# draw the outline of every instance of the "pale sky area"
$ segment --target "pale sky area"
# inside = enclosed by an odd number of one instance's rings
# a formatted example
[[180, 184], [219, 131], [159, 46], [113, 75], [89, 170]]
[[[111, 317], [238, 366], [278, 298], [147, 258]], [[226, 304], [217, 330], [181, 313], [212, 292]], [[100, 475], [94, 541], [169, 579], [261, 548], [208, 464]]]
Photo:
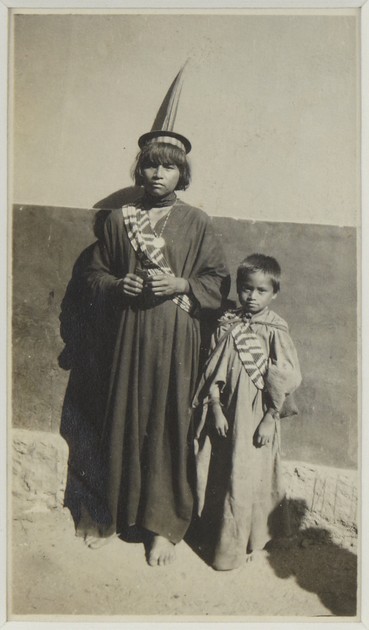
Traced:
[[190, 155], [193, 172], [192, 186], [181, 198], [213, 215], [265, 221], [357, 225], [359, 213], [359, 144], [358, 25], [355, 11], [334, 15], [253, 15], [245, 10], [242, 14], [196, 14], [16, 15], [14, 22], [14, 138], [13, 199], [15, 203], [88, 208], [117, 189], [133, 184], [129, 173], [138, 149], [137, 140], [142, 133], [149, 131], [161, 101], [182, 64], [189, 58], [175, 129], [188, 136], [194, 146]]

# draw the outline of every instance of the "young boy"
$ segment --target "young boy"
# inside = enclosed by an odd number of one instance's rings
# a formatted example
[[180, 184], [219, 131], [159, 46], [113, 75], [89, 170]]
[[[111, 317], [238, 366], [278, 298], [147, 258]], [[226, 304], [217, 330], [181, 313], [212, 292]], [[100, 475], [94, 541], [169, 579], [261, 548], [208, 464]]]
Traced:
[[263, 549], [271, 536], [272, 525], [284, 496], [281, 480], [280, 459], [280, 418], [291, 413], [286, 408], [285, 397], [299, 386], [301, 377], [296, 351], [289, 334], [286, 322], [268, 307], [280, 291], [280, 266], [274, 258], [254, 253], [241, 263], [237, 272], [237, 290], [241, 307], [226, 312], [220, 320], [194, 401], [194, 407], [202, 406], [203, 414], [196, 433], [197, 487], [199, 511], [203, 525], [214, 538], [215, 549], [212, 564], [216, 570], [226, 570], [238, 567], [245, 561], [245, 554]]

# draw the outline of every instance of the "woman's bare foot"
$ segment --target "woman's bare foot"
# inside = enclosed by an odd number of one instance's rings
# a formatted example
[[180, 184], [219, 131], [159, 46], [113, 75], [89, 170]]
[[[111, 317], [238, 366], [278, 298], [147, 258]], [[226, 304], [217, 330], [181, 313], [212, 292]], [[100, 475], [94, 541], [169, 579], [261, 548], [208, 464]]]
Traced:
[[171, 564], [175, 558], [175, 545], [165, 538], [159, 535], [154, 534], [152, 540], [151, 547], [148, 554], [148, 564], [151, 566], [163, 566]]
[[84, 538], [84, 542], [88, 548], [95, 550], [98, 549], [106, 545], [119, 536], [118, 532], [109, 536], [102, 537], [93, 535], [85, 535]]
[[91, 549], [97, 549], [109, 543], [114, 538], [119, 536], [119, 534], [115, 533], [114, 528], [103, 527], [96, 523], [84, 505], [81, 505], [81, 515], [76, 532], [77, 536], [83, 537], [84, 544]]

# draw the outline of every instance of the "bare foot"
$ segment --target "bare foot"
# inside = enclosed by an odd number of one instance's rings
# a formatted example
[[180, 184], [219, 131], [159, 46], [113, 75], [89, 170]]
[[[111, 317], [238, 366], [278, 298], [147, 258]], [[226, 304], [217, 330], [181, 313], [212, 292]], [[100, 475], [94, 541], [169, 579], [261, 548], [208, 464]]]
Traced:
[[105, 527], [105, 528], [96, 523], [84, 505], [81, 505], [81, 515], [76, 532], [76, 536], [83, 537], [84, 544], [91, 549], [97, 549], [109, 543], [114, 538], [118, 537], [120, 535], [114, 532], [114, 527], [110, 526], [110, 528]]
[[120, 536], [116, 533], [109, 536], [102, 537], [91, 535], [85, 535], [84, 537], [84, 541], [85, 545], [91, 549], [95, 550], [100, 548], [108, 544], [114, 539]]
[[154, 535], [152, 540], [152, 544], [150, 550], [148, 554], [148, 562], [150, 566], [163, 566], [171, 564], [175, 558], [175, 545], [165, 538], [159, 535]]
[[259, 562], [263, 560], [267, 555], [267, 551], [263, 549], [261, 550], [255, 550], [251, 552], [246, 554], [246, 563], [255, 562]]

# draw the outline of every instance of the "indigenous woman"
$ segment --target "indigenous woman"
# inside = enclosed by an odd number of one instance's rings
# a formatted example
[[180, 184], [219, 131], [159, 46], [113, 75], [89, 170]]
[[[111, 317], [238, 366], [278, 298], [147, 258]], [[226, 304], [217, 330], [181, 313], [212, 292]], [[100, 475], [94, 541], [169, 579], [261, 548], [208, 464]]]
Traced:
[[101, 442], [104, 476], [104, 497], [110, 516], [110, 524], [99, 528], [99, 534], [104, 537], [123, 532], [134, 525], [149, 535], [148, 561], [150, 565], [163, 565], [173, 561], [175, 545], [183, 538], [191, 520], [193, 501], [189, 478], [190, 445], [192, 441], [191, 422], [191, 402], [197, 382], [200, 345], [200, 314], [203, 309], [218, 309], [228, 292], [229, 278], [220, 244], [215, 235], [209, 218], [204, 212], [179, 200], [174, 191], [187, 188], [190, 180], [190, 170], [186, 155], [192, 146], [185, 137], [172, 131], [154, 131], [142, 136], [134, 173], [136, 184], [144, 187], [143, 197], [136, 203], [111, 212], [105, 223], [104, 236], [96, 246], [86, 279], [93, 298], [117, 315], [117, 330], [106, 412], [103, 425]]

